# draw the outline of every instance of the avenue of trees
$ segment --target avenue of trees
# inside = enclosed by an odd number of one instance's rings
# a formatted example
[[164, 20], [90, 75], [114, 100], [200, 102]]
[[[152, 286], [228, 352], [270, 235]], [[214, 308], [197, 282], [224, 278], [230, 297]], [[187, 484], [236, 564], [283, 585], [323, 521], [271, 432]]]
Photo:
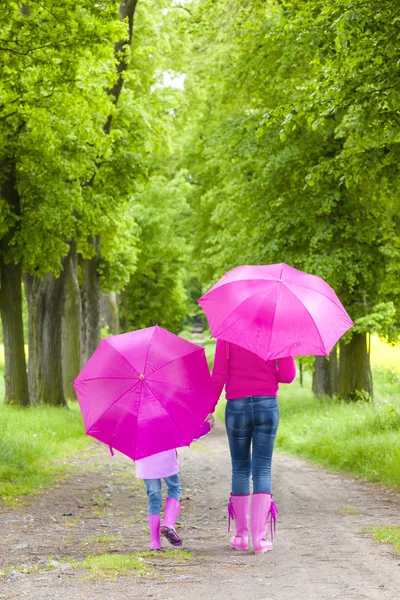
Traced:
[[[323, 277], [333, 286], [356, 325], [327, 358], [317, 357], [314, 367], [314, 393], [353, 399], [372, 393], [368, 335], [378, 333], [394, 343], [400, 336], [400, 54], [399, 37], [400, 3], [386, 0], [376, 3], [363, 0], [196, 0], [183, 2], [159, 0], [46, 0], [26, 2], [4, 0], [0, 16], [0, 307], [5, 358], [6, 402], [22, 406], [41, 402], [63, 406], [73, 393], [70, 383], [100, 341], [100, 299], [107, 297], [120, 317], [121, 331], [157, 324], [177, 332], [194, 311], [194, 299], [228, 269], [241, 264], [284, 262]], [[28, 339], [24, 339], [23, 310], [25, 296], [28, 308]], [[28, 343], [28, 365], [23, 346]]]

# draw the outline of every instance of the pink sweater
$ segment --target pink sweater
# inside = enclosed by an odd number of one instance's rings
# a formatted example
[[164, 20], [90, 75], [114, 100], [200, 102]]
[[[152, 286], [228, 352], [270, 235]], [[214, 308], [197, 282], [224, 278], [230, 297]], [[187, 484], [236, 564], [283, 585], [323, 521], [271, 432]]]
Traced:
[[282, 358], [277, 361], [273, 360], [265, 361], [255, 354], [234, 344], [221, 340], [217, 340], [214, 364], [212, 374], [212, 379], [218, 399], [225, 384], [226, 396], [227, 400], [249, 396], [277, 396], [278, 383], [291, 383], [297, 374], [293, 357]]
[[135, 464], [136, 468], [136, 477], [140, 479], [158, 479], [168, 477], [174, 475], [179, 472], [178, 459], [177, 451], [174, 449], [158, 453], [142, 459], [137, 460]]

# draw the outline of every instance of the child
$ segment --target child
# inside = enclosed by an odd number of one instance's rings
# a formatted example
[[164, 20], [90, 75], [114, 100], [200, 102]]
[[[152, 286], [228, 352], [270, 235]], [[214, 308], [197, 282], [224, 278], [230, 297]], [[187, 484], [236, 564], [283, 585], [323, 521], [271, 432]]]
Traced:
[[[177, 451], [174, 449], [158, 453], [136, 461], [136, 477], [144, 480], [146, 491], [148, 498], [148, 521], [150, 533], [150, 550], [154, 550], [161, 551], [161, 547], [160, 532], [173, 546], [182, 546], [182, 540], [175, 530], [176, 520], [180, 510], [181, 506], [179, 502], [181, 494]], [[163, 522], [160, 529], [160, 515], [162, 499], [162, 483], [161, 479], [164, 479], [167, 489], [167, 496], [165, 504]]]
[[[180, 501], [181, 491], [177, 450], [173, 449], [158, 453], [136, 461], [136, 477], [144, 480], [145, 487], [148, 498], [148, 521], [150, 533], [150, 543], [149, 550], [162, 551], [160, 533], [174, 546], [182, 546], [182, 539], [175, 530], [176, 521], [181, 507]], [[214, 425], [214, 417], [209, 415], [196, 434], [195, 440], [207, 434]], [[162, 499], [162, 482], [163, 478], [167, 488], [167, 496], [165, 505], [163, 521], [160, 528], [160, 515]]]

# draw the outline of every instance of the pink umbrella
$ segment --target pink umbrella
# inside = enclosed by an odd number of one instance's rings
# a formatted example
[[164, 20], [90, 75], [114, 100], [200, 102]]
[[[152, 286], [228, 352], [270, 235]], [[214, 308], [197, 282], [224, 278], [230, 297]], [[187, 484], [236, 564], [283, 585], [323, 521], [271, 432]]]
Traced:
[[73, 384], [77, 394], [87, 434], [115, 449], [135, 460], [170, 449], [190, 445], [209, 412], [211, 412], [216, 401], [204, 349], [159, 327], [156, 326], [103, 339], [98, 347]]
[[303, 272], [282, 263], [263, 266], [240, 266], [228, 272], [205, 294], [198, 301], [206, 314], [211, 330], [212, 336], [234, 343], [251, 351], [265, 360], [275, 359], [288, 356], [327, 355], [338, 340], [348, 329], [354, 325], [332, 288], [321, 278]]

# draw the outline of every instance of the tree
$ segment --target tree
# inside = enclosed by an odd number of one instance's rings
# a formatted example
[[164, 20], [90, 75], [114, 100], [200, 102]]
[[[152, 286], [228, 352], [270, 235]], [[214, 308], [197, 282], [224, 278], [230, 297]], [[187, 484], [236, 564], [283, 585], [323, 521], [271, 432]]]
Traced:
[[[7, 0], [0, 16], [1, 45], [0, 118], [0, 168], [2, 232], [1, 251], [2, 298], [1, 311], [5, 335], [6, 401], [27, 405], [26, 380], [20, 294], [22, 271], [39, 278], [49, 273], [58, 274], [62, 269], [61, 261], [69, 251], [68, 240], [73, 239], [79, 226], [75, 213], [82, 202], [81, 183], [92, 176], [98, 155], [102, 150], [103, 124], [109, 112], [109, 101], [102, 92], [106, 83], [112, 81], [113, 67], [112, 42], [108, 53], [104, 40], [115, 38], [121, 26], [115, 13], [116, 3], [99, 2], [95, 5], [87, 0], [71, 1], [59, 7], [50, 2], [48, 6], [34, 1], [20, 9], [15, 1]], [[43, 343], [39, 349], [45, 351], [52, 345]], [[52, 297], [62, 302], [62, 297], [57, 294]], [[6, 288], [14, 291], [6, 295]], [[10, 346], [13, 339], [17, 348]], [[97, 54], [98, 62], [92, 60]]]
[[182, 327], [183, 320], [188, 310], [188, 300], [185, 288], [186, 266], [189, 255], [184, 229], [185, 223], [184, 216], [190, 211], [185, 199], [188, 186], [182, 175], [168, 180], [163, 176], [153, 177], [137, 196], [137, 204], [132, 209], [132, 216], [140, 227], [140, 250], [137, 268], [125, 290], [121, 312], [127, 329], [135, 329], [152, 326], [156, 324], [178, 333]]
[[[387, 287], [398, 273], [399, 220], [397, 214], [397, 142], [381, 134], [388, 126], [395, 132], [397, 98], [393, 86], [397, 55], [390, 42], [396, 7], [386, 1], [381, 8], [355, 1], [350, 7], [344, 2], [255, 2], [250, 4], [221, 0], [216, 3], [198, 2], [193, 27], [194, 44], [200, 56], [191, 61], [187, 78], [188, 92], [200, 99], [197, 112], [189, 121], [189, 157], [184, 163], [193, 181], [192, 205], [198, 217], [195, 247], [203, 262], [203, 281], [207, 284], [230, 267], [247, 262], [262, 263], [283, 261], [321, 276], [333, 286], [357, 324], [385, 301], [399, 304], [398, 284]], [[343, 397], [350, 398], [358, 387], [372, 393], [365, 329], [358, 329], [341, 352], [341, 361], [350, 362], [350, 370], [360, 375], [349, 379], [347, 369], [339, 369], [339, 384]], [[378, 70], [374, 48], [380, 44], [386, 49], [377, 62], [387, 59], [394, 71], [379, 69], [379, 86], [373, 76]], [[373, 102], [378, 89], [386, 99], [377, 107]], [[394, 109], [388, 116], [385, 106], [387, 94]], [[383, 333], [394, 333], [395, 318]], [[341, 31], [344, 26], [349, 43], [344, 43]], [[372, 30], [374, 40], [372, 46], [369, 39]], [[378, 125], [380, 129], [375, 137], [374, 128]]]

